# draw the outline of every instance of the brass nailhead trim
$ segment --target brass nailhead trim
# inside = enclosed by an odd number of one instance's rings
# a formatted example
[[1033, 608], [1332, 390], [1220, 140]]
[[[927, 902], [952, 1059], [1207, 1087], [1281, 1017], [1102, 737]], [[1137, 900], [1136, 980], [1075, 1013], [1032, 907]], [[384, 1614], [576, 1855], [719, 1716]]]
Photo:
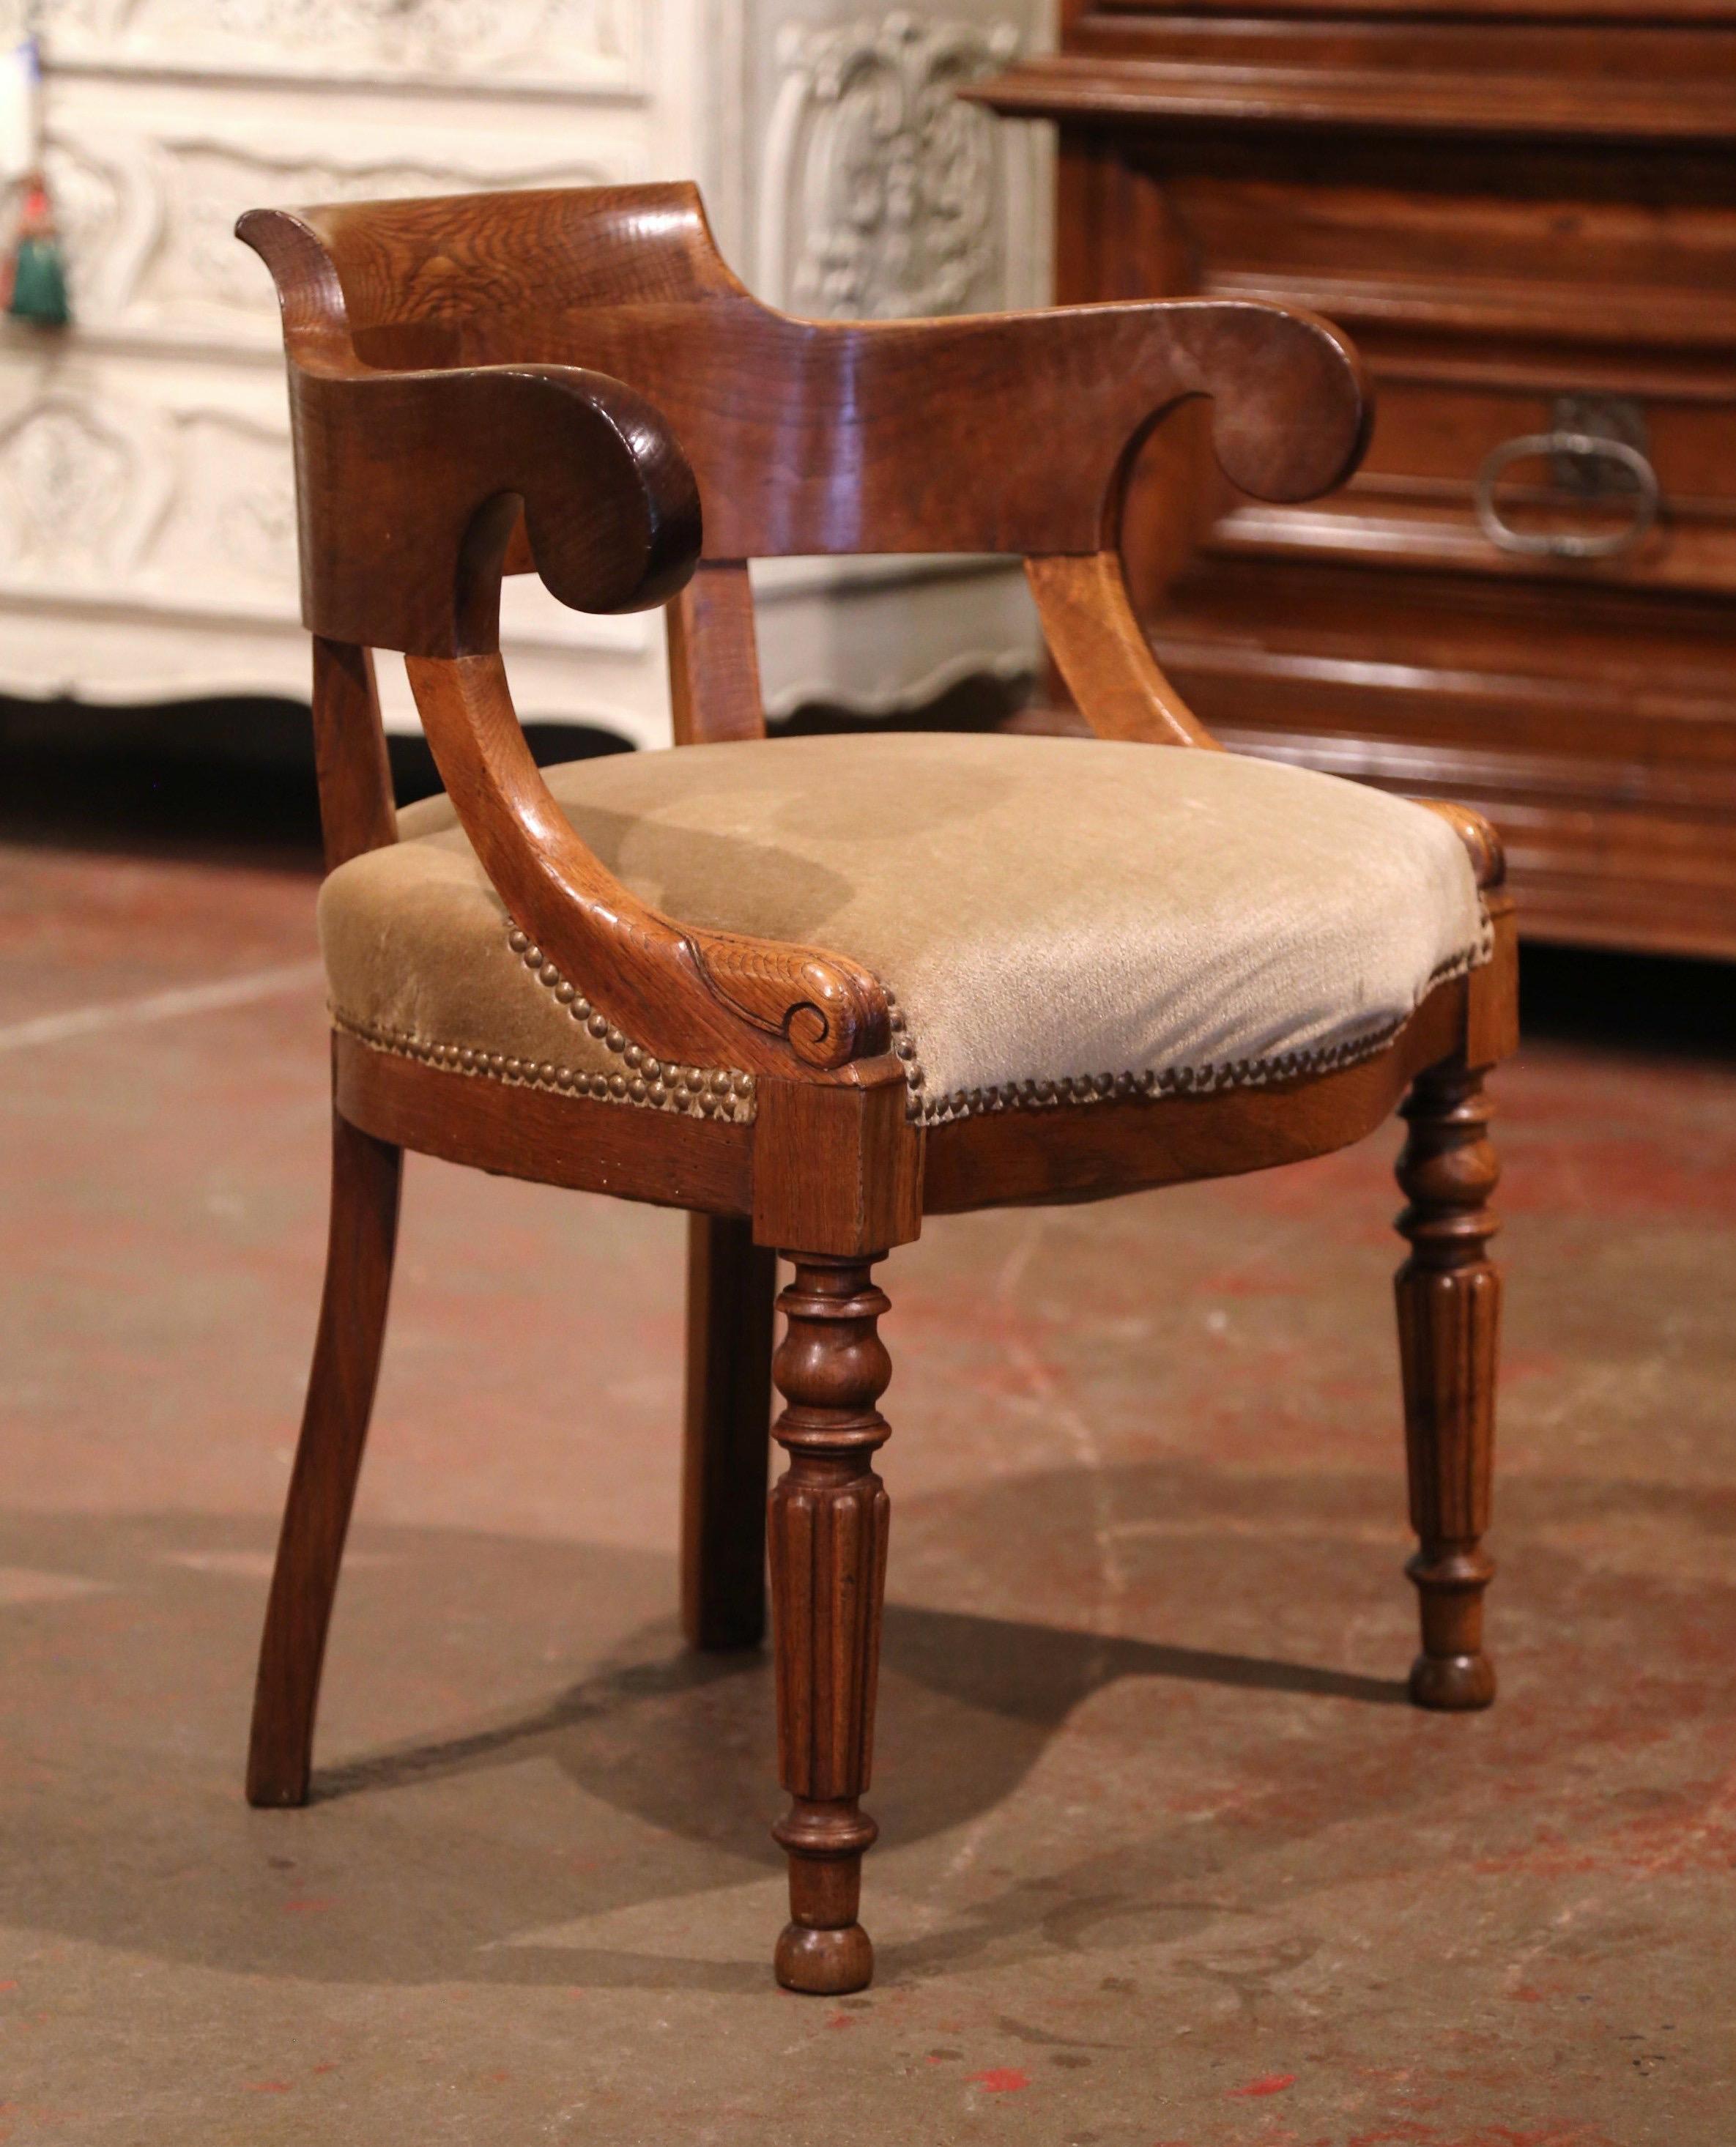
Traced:
[[[1410, 1017], [1400, 1017], [1372, 1033], [1333, 1045], [1193, 1068], [1152, 1068], [1032, 1079], [935, 1097], [921, 1095], [927, 1077], [905, 1014], [891, 988], [883, 987], [894, 1053], [905, 1068], [908, 1119], [933, 1126], [987, 1112], [1081, 1106], [1104, 1100], [1211, 1094], [1233, 1088], [1260, 1086], [1340, 1068], [1375, 1054], [1396, 1037]], [[589, 1075], [559, 1067], [527, 1069], [538, 1084], [570, 1087], [608, 1099], [745, 1122], [754, 1116], [754, 1080], [747, 1072], [663, 1067], [607, 1022], [517, 926], [510, 928], [508, 943], [571, 1014], [643, 1078]], [[1418, 995], [1488, 961], [1493, 952], [1494, 928], [1480, 897], [1481, 925], [1475, 948], [1438, 964]], [[450, 1063], [501, 1077], [500, 1058], [466, 1050]], [[373, 1042], [373, 1033], [339, 1016], [340, 1023]]]
[[570, 1086], [602, 1099], [698, 1116], [718, 1117], [743, 1124], [753, 1119], [756, 1106], [753, 1075], [743, 1071], [665, 1066], [641, 1045], [633, 1042], [572, 984], [521, 928], [509, 925], [508, 945], [575, 1021], [623, 1060], [624, 1070], [611, 1074], [588, 1074], [555, 1067], [548, 1069], [548, 1079], [558, 1087]]
[[331, 1012], [334, 1026], [370, 1047], [453, 1073], [687, 1116], [746, 1124], [755, 1116], [755, 1100], [752, 1075], [690, 1068], [673, 1069], [673, 1083], [572, 1068], [548, 1061], [539, 1062], [434, 1040], [412, 1032], [388, 1028], [357, 1020], [334, 1008]]
[[[909, 1068], [907, 1117], [913, 1123], [931, 1126], [1008, 1109], [1078, 1107], [1105, 1100], [1210, 1094], [1239, 1087], [1254, 1087], [1338, 1069], [1377, 1054], [1402, 1031], [1410, 1017], [1408, 1013], [1371, 1033], [1333, 1045], [1208, 1065], [1033, 1079], [923, 1099], [913, 1093], [921, 1084], [920, 1067]], [[1418, 1001], [1438, 984], [1481, 965], [1493, 952], [1493, 927], [1485, 912], [1477, 947], [1438, 965], [1418, 994]], [[904, 1028], [901, 1013], [893, 1018], [895, 1033]]]
[[518, 928], [511, 925], [507, 936], [510, 949], [575, 1021], [622, 1060], [621, 1068], [611, 1073], [573, 1068], [550, 1060], [523, 1060], [473, 1046], [453, 1044], [358, 1020], [333, 1008], [336, 1026], [368, 1045], [449, 1071], [686, 1116], [748, 1124], [756, 1116], [755, 1077], [743, 1070], [666, 1065], [609, 1023]]

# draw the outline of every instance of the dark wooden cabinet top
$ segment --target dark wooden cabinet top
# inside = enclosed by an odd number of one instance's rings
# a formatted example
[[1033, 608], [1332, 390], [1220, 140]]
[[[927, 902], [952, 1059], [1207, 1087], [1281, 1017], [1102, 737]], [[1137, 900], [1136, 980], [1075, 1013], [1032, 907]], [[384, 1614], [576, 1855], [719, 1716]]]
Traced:
[[962, 93], [1008, 114], [1109, 124], [1134, 119], [1279, 126], [1364, 127], [1388, 130], [1736, 146], [1736, 6], [1726, 0], [1688, 0], [1653, 18], [1596, 0], [1533, 0], [1523, 16], [1468, 1], [1425, 11], [1410, 0], [1343, 0], [1328, 12], [1310, 0], [1268, 0], [1257, 13], [1204, 3], [1183, 12], [1099, 0], [1067, 10], [1061, 52], [1030, 58]]

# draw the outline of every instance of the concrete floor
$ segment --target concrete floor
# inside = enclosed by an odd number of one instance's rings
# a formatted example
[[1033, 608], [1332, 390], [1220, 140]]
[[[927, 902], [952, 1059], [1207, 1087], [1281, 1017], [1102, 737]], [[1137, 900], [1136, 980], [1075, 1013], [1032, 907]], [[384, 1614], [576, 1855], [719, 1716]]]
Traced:
[[886, 2147], [984, 2140], [1139, 2147], [1724, 2147], [1736, 2134], [1736, 1789], [1735, 1059], [1589, 1040], [1535, 1043], [1501, 1082], [1511, 1294], [1491, 1623], [1503, 1697], [1486, 1718], [1425, 1718], [1402, 1703], [1413, 1636], [1390, 1320], [1393, 1136], [1293, 1172], [1087, 1209], [946, 1221], [889, 1264], [893, 1549], [866, 1915], [882, 1964], [872, 1992], [838, 2004], [780, 1994], [767, 1964], [782, 1912], [766, 1664], [685, 1658], [673, 1626], [681, 1219], [412, 1164], [393, 1336], [329, 1666], [317, 1803], [302, 1814], [250, 1813], [239, 1790], [253, 1658], [317, 1299], [324, 1221], [325, 1049], [306, 864], [105, 851], [40, 838], [0, 849], [0, 2141], [158, 2144], [583, 2142], [602, 2147]]

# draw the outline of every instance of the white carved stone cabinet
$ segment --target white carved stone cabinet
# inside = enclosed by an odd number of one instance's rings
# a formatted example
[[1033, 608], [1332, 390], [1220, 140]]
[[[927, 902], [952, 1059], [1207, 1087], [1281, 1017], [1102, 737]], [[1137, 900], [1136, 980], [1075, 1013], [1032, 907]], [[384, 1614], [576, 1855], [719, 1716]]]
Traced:
[[[307, 694], [307, 644], [297, 623], [293, 510], [278, 322], [265, 270], [230, 234], [238, 211], [256, 203], [688, 176], [701, 181], [725, 251], [762, 296], [802, 313], [882, 315], [1043, 303], [1048, 289], [1047, 143], [954, 99], [953, 86], [1044, 36], [1048, 0], [966, 0], [889, 11], [797, 0], [47, 0], [48, 165], [70, 254], [76, 325], [63, 333], [7, 323], [0, 333], [0, 692], [125, 703], [220, 694]], [[1029, 665], [1034, 643], [1020, 580], [998, 563], [791, 562], [772, 563], [760, 581], [767, 693], [774, 709], [818, 696], [876, 708], [916, 700], [963, 674]], [[580, 618], [521, 580], [508, 595], [508, 643], [523, 714], [598, 723], [644, 744], [668, 736], [660, 619]], [[394, 719], [413, 721], [396, 665], [381, 680]], [[0, 0], [0, 37], [19, 34], [22, 0]]]

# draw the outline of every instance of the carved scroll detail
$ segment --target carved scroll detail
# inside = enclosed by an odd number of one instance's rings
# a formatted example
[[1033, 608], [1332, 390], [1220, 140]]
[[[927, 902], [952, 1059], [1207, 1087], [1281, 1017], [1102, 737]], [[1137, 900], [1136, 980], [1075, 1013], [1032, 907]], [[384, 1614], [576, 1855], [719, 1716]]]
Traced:
[[828, 1071], [858, 1058], [875, 1056], [887, 1048], [890, 1037], [885, 1003], [866, 977], [806, 950], [697, 931], [689, 933], [704, 979], [715, 993], [754, 1026], [785, 1039], [798, 1060]]

